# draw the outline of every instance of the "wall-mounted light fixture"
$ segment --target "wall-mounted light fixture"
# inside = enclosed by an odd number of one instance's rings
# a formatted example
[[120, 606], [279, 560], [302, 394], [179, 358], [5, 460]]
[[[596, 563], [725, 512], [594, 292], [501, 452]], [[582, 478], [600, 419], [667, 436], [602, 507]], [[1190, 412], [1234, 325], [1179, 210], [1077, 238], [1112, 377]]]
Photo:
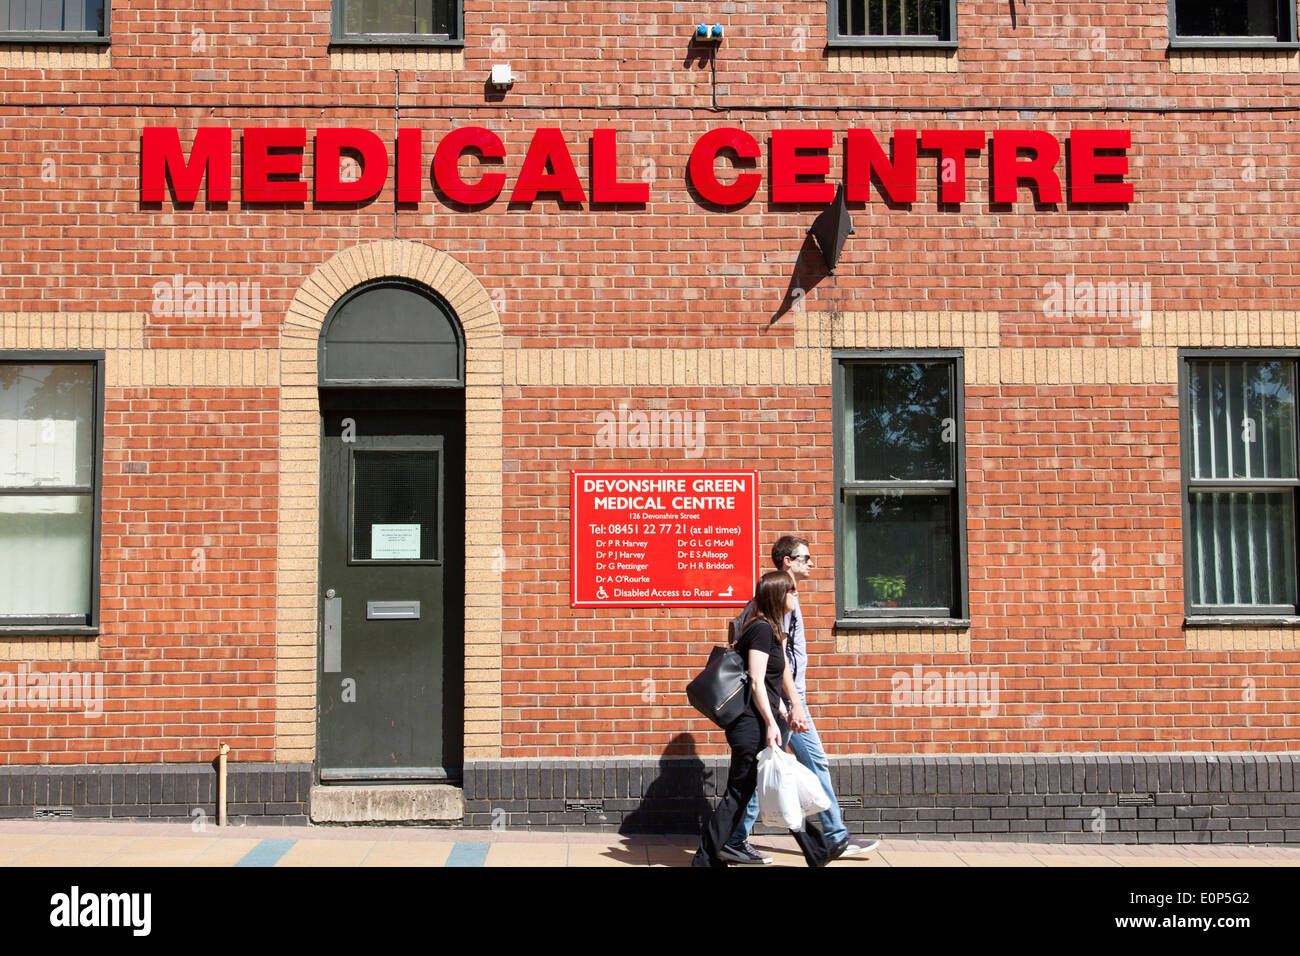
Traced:
[[841, 183], [831, 204], [816, 217], [813, 224], [808, 230], [808, 234], [812, 235], [821, 252], [829, 272], [833, 274], [848, 237], [855, 232], [847, 206], [844, 184]]

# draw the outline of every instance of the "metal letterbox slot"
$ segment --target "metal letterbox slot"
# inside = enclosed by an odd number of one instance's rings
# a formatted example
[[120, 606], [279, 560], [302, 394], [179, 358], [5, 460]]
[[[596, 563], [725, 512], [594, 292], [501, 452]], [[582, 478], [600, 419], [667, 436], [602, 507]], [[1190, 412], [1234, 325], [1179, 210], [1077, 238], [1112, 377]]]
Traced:
[[420, 617], [420, 601], [373, 601], [367, 603], [367, 620], [413, 619], [417, 621]]

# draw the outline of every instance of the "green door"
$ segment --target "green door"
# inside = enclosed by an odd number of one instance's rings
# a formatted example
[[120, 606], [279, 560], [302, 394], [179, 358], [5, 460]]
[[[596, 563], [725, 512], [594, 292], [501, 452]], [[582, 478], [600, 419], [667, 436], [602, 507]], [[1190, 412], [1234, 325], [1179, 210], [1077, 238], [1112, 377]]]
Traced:
[[318, 663], [318, 752], [321, 781], [442, 780], [460, 777], [462, 745], [463, 547], [464, 410], [462, 392], [396, 389], [384, 391], [321, 392], [322, 418], [319, 606], [321, 611]]

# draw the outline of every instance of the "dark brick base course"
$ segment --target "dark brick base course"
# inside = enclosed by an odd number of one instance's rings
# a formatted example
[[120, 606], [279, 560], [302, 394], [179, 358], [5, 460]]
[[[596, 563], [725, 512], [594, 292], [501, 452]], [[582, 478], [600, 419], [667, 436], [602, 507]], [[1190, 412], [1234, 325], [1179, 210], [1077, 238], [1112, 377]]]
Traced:
[[[1300, 843], [1300, 753], [1252, 755], [1083, 755], [968, 757], [859, 757], [832, 759], [832, 775], [850, 833], [928, 838], [1069, 843]], [[702, 758], [466, 761], [464, 772], [467, 828], [599, 829], [633, 833], [696, 833], [716, 803], [718, 783], [726, 781], [727, 757]], [[776, 832], [759, 824], [756, 833]]]
[[[145, 819], [161, 822], [191, 823], [202, 814], [208, 824], [217, 824], [217, 772], [209, 764], [63, 766], [61, 767], [0, 766], [0, 819], [33, 819], [40, 808], [70, 808], [72, 819]], [[287, 825], [308, 824], [308, 799], [312, 778], [311, 764], [231, 764], [227, 771], [227, 817], [230, 824]]]

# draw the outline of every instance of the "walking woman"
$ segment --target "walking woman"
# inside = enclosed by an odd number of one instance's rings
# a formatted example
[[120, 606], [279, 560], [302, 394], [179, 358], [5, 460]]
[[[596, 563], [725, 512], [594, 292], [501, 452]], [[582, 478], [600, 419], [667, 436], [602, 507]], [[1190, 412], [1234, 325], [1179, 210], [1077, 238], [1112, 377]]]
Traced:
[[[763, 748], [783, 749], [791, 729], [806, 729], [806, 719], [789, 670], [785, 649], [787, 637], [781, 626], [787, 612], [793, 609], [797, 587], [790, 575], [783, 571], [765, 573], [756, 586], [754, 612], [747, 621], [734, 647], [748, 665], [751, 687], [745, 711], [724, 731], [732, 752], [724, 798], [704, 826], [692, 866], [726, 867], [730, 862], [749, 862], [730, 859], [726, 842], [740, 820], [757, 787], [757, 756]], [[805, 831], [792, 831], [810, 866], [823, 866], [829, 861], [832, 851], [815, 816], [805, 819]]]

